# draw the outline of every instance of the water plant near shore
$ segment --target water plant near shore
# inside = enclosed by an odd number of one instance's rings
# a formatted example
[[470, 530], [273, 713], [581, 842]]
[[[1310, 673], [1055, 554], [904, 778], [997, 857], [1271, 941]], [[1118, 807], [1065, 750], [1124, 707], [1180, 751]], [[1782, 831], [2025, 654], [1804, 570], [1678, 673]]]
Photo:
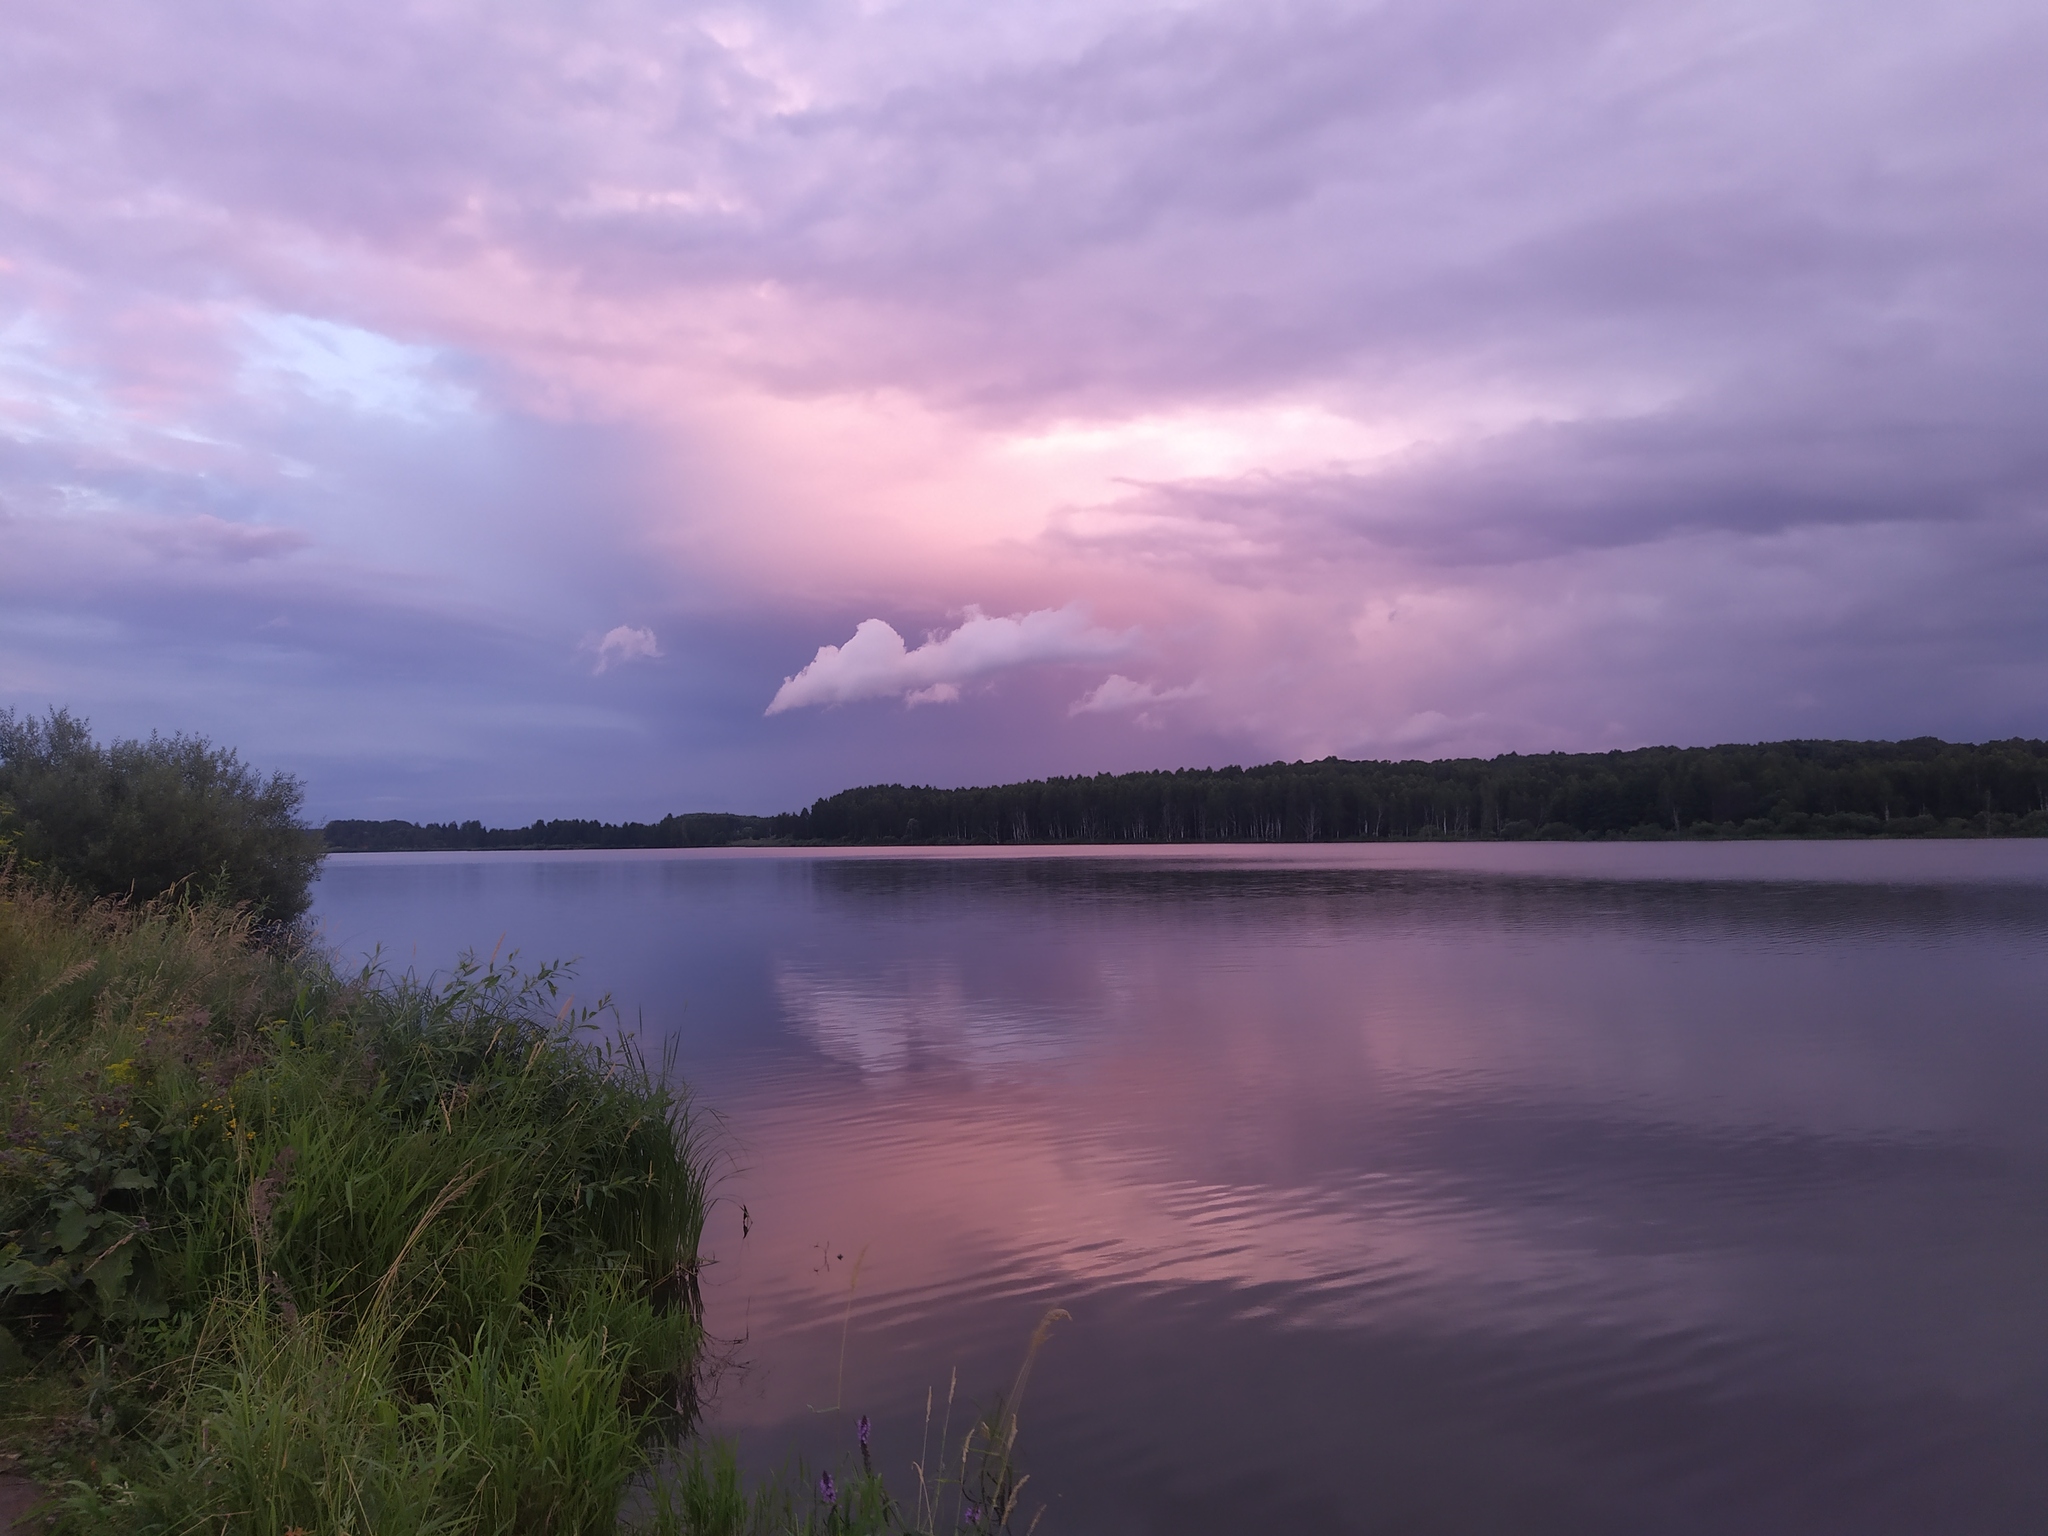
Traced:
[[[1065, 1309], [1046, 1311], [1031, 1335], [1012, 1386], [975, 1417], [957, 1442], [951, 1436], [959, 1380], [954, 1375], [942, 1405], [928, 1396], [919, 1458], [909, 1465], [916, 1492], [907, 1502], [893, 1496], [872, 1455], [868, 1416], [860, 1415], [855, 1428], [855, 1450], [813, 1479], [801, 1463], [747, 1489], [734, 1450], [726, 1441], [692, 1441], [649, 1487], [647, 1536], [947, 1536], [964, 1532], [979, 1536], [1031, 1536], [1044, 1512], [1043, 1505], [1027, 1514], [1022, 1492], [1029, 1479], [1019, 1468], [1017, 1451], [1023, 1395], [1038, 1356]], [[936, 1441], [932, 1436], [934, 1407], [940, 1411]]]

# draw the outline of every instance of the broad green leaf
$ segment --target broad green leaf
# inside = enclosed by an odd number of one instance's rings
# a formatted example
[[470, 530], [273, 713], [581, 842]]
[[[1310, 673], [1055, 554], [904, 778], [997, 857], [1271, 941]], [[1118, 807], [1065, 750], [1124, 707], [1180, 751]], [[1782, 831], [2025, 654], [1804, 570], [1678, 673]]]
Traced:
[[126, 1243], [93, 1264], [85, 1272], [85, 1277], [91, 1279], [98, 1291], [101, 1304], [104, 1308], [114, 1303], [128, 1283], [136, 1252], [134, 1243]]
[[78, 1205], [66, 1205], [55, 1225], [54, 1236], [59, 1247], [67, 1253], [73, 1252], [80, 1248], [101, 1222], [102, 1218], [97, 1214]]

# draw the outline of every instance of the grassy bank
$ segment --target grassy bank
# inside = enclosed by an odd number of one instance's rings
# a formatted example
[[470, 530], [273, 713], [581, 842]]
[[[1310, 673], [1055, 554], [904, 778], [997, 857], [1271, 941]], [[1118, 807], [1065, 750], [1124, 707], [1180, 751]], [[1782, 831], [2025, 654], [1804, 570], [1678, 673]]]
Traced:
[[591, 1029], [593, 1014], [564, 998], [561, 973], [465, 965], [440, 986], [337, 973], [322, 956], [256, 942], [247, 911], [215, 902], [91, 903], [0, 872], [0, 1327], [0, 1470], [36, 1478], [58, 1530], [251, 1536], [644, 1531], [659, 1536], [1006, 1530], [1019, 1511], [1015, 1411], [1026, 1373], [984, 1413], [942, 1401], [926, 1454], [891, 1494], [860, 1437], [831, 1470], [802, 1468], [749, 1486], [727, 1448], [692, 1439], [693, 1374], [702, 1342], [695, 1273], [707, 1199], [706, 1151], [667, 1071]]
[[8, 1084], [1, 1176], [0, 1319], [7, 1331], [6, 1451], [57, 1493], [65, 1527], [83, 1531], [573, 1531], [611, 1529], [620, 1497], [680, 1408], [700, 1337], [693, 1287], [707, 1183], [686, 1108], [631, 1050], [591, 1045], [585, 1011], [563, 1007], [557, 976], [470, 967], [436, 989], [337, 976], [322, 959], [253, 945], [246, 915], [223, 905], [92, 906], [9, 877], [0, 886], [0, 1080]]

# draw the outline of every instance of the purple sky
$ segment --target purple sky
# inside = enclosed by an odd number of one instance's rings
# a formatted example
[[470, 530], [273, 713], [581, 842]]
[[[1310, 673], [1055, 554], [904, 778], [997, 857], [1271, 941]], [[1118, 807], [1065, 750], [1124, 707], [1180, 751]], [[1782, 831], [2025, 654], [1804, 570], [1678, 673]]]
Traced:
[[106, 734], [195, 729], [308, 779], [312, 814], [438, 818], [783, 809], [858, 781], [985, 782], [1040, 774], [1321, 755], [1422, 756], [1817, 736], [2048, 735], [2048, 8], [2016, 0], [1826, 5], [1790, 0], [1395, 0], [1375, 5], [1143, 3], [411, 4], [26, 0], [9, 8], [0, 96], [0, 705], [71, 704]]

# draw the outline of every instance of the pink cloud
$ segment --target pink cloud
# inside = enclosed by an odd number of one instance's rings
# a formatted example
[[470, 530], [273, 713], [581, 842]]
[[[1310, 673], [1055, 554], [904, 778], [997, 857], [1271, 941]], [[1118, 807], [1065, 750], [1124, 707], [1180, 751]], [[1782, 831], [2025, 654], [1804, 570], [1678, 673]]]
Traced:
[[1071, 715], [1148, 711], [1154, 705], [1199, 697], [1208, 690], [1200, 681], [1191, 684], [1162, 688], [1153, 683], [1135, 681], [1121, 674], [1113, 674], [1072, 704], [1067, 712]]

